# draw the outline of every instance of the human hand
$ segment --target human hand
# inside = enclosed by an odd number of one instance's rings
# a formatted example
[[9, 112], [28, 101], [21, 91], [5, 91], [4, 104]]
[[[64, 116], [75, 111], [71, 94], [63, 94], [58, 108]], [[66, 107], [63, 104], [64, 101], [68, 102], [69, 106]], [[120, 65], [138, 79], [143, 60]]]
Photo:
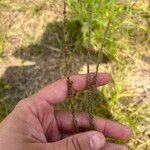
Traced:
[[[60, 150], [58, 149], [65, 150], [128, 150], [124, 145], [119, 145], [111, 143], [105, 141], [105, 137], [110, 137], [118, 139], [126, 139], [130, 138], [131, 134], [131, 130], [127, 127], [118, 123], [105, 119], [98, 117], [94, 117], [94, 120], [96, 131], [89, 131], [89, 121], [87, 113], [78, 113], [76, 118], [79, 126], [84, 132], [76, 134], [74, 128], [72, 121], [72, 116], [70, 112], [54, 110], [54, 105], [64, 101], [67, 97], [67, 83], [66, 79], [62, 79], [46, 87], [37, 93], [23, 100], [18, 103], [13, 111], [0, 125], [0, 150]], [[85, 90], [86, 84], [86, 75], [76, 75], [70, 77], [73, 82], [73, 87], [76, 91], [80, 91]], [[100, 86], [106, 84], [111, 81], [111, 76], [106, 73], [98, 74], [96, 86]], [[93, 74], [90, 75], [93, 77]]]

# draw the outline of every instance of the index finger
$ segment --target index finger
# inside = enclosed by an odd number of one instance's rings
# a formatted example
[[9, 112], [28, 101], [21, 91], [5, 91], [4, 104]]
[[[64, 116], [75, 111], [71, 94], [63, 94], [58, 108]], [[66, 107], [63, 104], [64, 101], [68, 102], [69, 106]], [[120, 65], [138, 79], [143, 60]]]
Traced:
[[[47, 101], [49, 104], [53, 105], [64, 101], [67, 97], [68, 90], [67, 83], [67, 79], [65, 78], [66, 79], [61, 79], [57, 81], [52, 84], [49, 85], [40, 91], [36, 94], [33, 96], [37, 98], [35, 99]], [[74, 75], [70, 77], [70, 79], [73, 83], [72, 88], [76, 91], [82, 91], [86, 89], [86, 83], [87, 75], [85, 74], [81, 75]], [[111, 75], [108, 73], [98, 73], [97, 75], [96, 86], [99, 86], [104, 85], [110, 82], [112, 79]], [[95, 74], [93, 73], [90, 74], [91, 82], [94, 77]]]

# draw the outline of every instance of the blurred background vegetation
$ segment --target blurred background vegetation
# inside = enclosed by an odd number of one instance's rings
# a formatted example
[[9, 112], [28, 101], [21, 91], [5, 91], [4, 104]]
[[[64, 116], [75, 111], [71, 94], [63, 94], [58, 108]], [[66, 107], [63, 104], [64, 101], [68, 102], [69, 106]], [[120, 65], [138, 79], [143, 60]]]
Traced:
[[[134, 133], [132, 139], [126, 142], [131, 150], [149, 150], [150, 144], [150, 5], [148, 0], [137, 0], [133, 1], [123, 0], [68, 0], [68, 15], [69, 43], [72, 59], [71, 64], [72, 74], [81, 73], [86, 73], [86, 58], [88, 34], [89, 14], [89, 6], [92, 2], [93, 7], [92, 34], [90, 57], [90, 65], [91, 71], [94, 71], [98, 60], [100, 63], [99, 72], [110, 72], [113, 77], [113, 82], [106, 86], [99, 88], [97, 92], [97, 99], [94, 103], [94, 112], [96, 115], [112, 119], [128, 125], [132, 128]], [[49, 83], [53, 82], [63, 76], [65, 68], [65, 58], [62, 51], [63, 43], [63, 0], [58, 1], [52, 0], [48, 1], [40, 0], [0, 0], [0, 120], [2, 121], [12, 110], [18, 101], [34, 93]], [[85, 93], [80, 93], [77, 98], [77, 109], [86, 111], [86, 104]], [[110, 19], [110, 26], [104, 49], [100, 51], [104, 31]], [[70, 107], [69, 102], [58, 107], [66, 109]]]

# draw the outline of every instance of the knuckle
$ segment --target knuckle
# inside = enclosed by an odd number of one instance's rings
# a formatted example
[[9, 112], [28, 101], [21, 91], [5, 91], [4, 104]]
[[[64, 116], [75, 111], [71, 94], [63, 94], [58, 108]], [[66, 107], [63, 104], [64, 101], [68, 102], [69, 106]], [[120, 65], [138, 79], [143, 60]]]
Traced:
[[21, 105], [21, 107], [25, 105], [26, 101], [24, 100], [20, 100], [16, 106], [20, 107]]
[[15, 108], [24, 108], [25, 107], [27, 103], [26, 100], [20, 100], [17, 104]]

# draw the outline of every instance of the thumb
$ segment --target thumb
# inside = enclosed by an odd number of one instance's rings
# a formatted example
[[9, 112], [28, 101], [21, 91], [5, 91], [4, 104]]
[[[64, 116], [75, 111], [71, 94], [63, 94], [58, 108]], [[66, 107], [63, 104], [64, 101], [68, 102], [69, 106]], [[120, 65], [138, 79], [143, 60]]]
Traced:
[[102, 133], [101, 133], [94, 131], [88, 131], [90, 132], [86, 132], [74, 135], [57, 142], [44, 145], [42, 146], [46, 146], [41, 150], [61, 150], [59, 149], [64, 150], [100, 150], [105, 144], [105, 138]]

